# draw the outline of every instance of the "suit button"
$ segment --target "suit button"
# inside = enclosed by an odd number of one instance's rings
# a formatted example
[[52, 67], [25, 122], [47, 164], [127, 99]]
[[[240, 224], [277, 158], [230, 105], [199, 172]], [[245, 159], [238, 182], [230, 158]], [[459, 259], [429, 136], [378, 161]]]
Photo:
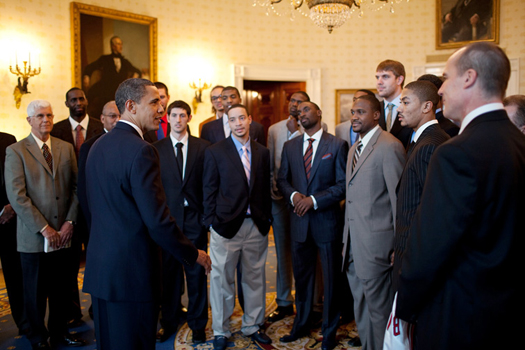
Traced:
[[59, 197], [56, 197], [56, 200], [59, 200]]
[[57, 219], [57, 216], [54, 216], [55, 219]]
[[349, 200], [348, 203], [351, 204], [353, 202]]

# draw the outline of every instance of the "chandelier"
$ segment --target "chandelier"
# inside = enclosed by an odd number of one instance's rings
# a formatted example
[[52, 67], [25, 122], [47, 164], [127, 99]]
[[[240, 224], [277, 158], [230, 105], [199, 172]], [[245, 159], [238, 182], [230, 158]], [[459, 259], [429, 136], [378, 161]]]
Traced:
[[[394, 13], [394, 2], [398, 3], [404, 0], [284, 0], [289, 3], [288, 11], [290, 20], [295, 20], [296, 12], [302, 16], [311, 18], [315, 24], [322, 28], [326, 28], [330, 34], [334, 29], [342, 26], [351, 15], [358, 10], [358, 17], [363, 17], [365, 10], [370, 11], [377, 11], [389, 4], [391, 13]], [[276, 5], [282, 2], [282, 0], [253, 0], [253, 6], [257, 6], [266, 7], [266, 15], [274, 14], [282, 17], [283, 12], [279, 12]], [[302, 6], [305, 2], [309, 9], [309, 14], [302, 10]], [[285, 6], [280, 7], [285, 9]]]

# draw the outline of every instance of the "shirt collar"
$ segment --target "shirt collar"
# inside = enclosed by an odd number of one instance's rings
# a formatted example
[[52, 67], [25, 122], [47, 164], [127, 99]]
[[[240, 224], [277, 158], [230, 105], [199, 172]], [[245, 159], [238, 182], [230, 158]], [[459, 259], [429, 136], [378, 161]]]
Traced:
[[434, 124], [438, 124], [438, 121], [435, 119], [432, 120], [427, 122], [420, 127], [415, 134], [413, 140], [413, 142], [417, 142], [418, 139], [424, 131], [425, 129]]
[[117, 122], [122, 122], [127, 124], [133, 127], [139, 134], [142, 139], [144, 139], [143, 133], [141, 129], [138, 126], [131, 122], [126, 120], [121, 119]]
[[186, 132], [184, 137], [180, 140], [177, 140], [172, 134], [171, 132], [169, 135], [170, 136], [173, 146], [175, 147], [176, 144], [180, 142], [181, 143], [186, 147], [187, 147], [189, 135], [188, 136], [188, 132]]
[[378, 124], [371, 130], [362, 138], [359, 135], [358, 141], [360, 138], [362, 145], [362, 149], [364, 149], [365, 148], [372, 137], [380, 128], [379, 124]]
[[84, 130], [88, 130], [87, 129], [89, 122], [89, 117], [86, 113], [86, 115], [80, 123], [70, 116], [68, 118], [72, 128], [72, 131], [76, 131], [77, 126], [80, 124]]
[[492, 103], [486, 104], [473, 110], [465, 116], [461, 124], [461, 127], [459, 131], [460, 135], [463, 131], [468, 125], [471, 122], [476, 118], [481, 115], [490, 112], [497, 110], [503, 110], [504, 108], [503, 104], [500, 102], [495, 102], [497, 103]]
[[31, 134], [36, 142], [40, 150], [42, 148], [44, 143], [51, 149], [51, 135], [46, 142], [44, 142], [34, 134], [31, 131]]
[[389, 102], [386, 100], [384, 100], [384, 108], [386, 112], [387, 108], [387, 107], [390, 103], [394, 105], [394, 107], [398, 107], [400, 104], [400, 98], [401, 94], [398, 95], [398, 96], [393, 99], [393, 100]]
[[306, 142], [308, 141], [308, 139], [312, 138], [319, 142], [321, 138], [323, 131], [323, 130], [321, 127], [316, 133], [311, 136], [310, 136], [305, 132], [303, 135], [303, 141]]
[[232, 135], [231, 134], [231, 139], [232, 139], [236, 148], [239, 152], [241, 151], [243, 146], [247, 146], [246, 147], [249, 153], [251, 153], [251, 142], [250, 137], [248, 140], [245, 145], [244, 145]]

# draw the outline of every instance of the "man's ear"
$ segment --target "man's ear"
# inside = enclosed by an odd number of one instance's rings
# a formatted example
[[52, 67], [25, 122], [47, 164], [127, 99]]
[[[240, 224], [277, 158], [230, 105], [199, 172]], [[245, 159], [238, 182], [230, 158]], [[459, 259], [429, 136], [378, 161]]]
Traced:
[[129, 111], [130, 113], [135, 114], [136, 112], [136, 103], [132, 100], [127, 100], [125, 103], [125, 110]]
[[476, 83], [478, 74], [477, 73], [474, 69], [467, 69], [463, 75], [464, 81], [464, 88], [468, 88], [472, 87]]

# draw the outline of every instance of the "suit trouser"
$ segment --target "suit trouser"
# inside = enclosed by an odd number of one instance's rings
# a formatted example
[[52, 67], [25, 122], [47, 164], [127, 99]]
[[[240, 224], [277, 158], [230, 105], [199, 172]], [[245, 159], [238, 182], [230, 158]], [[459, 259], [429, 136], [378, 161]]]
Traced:
[[154, 302], [127, 302], [109, 301], [92, 296], [96, 340], [97, 340], [97, 350], [154, 350], [156, 346], [156, 332], [158, 313], [158, 305]]
[[235, 304], [235, 270], [240, 259], [242, 271], [244, 277], [241, 283], [244, 296], [244, 312], [241, 330], [244, 335], [250, 335], [256, 332], [264, 322], [266, 297], [265, 292], [265, 269], [268, 244], [268, 235], [263, 236], [250, 218], [246, 218], [241, 227], [234, 237], [230, 239], [221, 236], [211, 228], [210, 233], [210, 255], [213, 266], [210, 277], [210, 299], [213, 319], [212, 326], [215, 335], [231, 336], [230, 325], [230, 318], [233, 313]]
[[[207, 277], [205, 273], [204, 267], [196, 263], [192, 266], [188, 266], [184, 267], [178, 260], [166, 251], [162, 250], [162, 292], [161, 311], [162, 315], [160, 322], [163, 328], [177, 328], [178, 324], [183, 322], [180, 316], [181, 301], [181, 297], [184, 281], [184, 273], [186, 277], [188, 291], [188, 310], [186, 319], [189, 327], [193, 330], [205, 329], [208, 319]], [[207, 251], [207, 232], [203, 230], [200, 220], [200, 216], [198, 212], [185, 208], [183, 232], [192, 242], [198, 249]]]
[[362, 350], [378, 350], [382, 349], [387, 322], [392, 308], [393, 298], [391, 286], [391, 273], [390, 271], [374, 279], [360, 279], [356, 274], [354, 261], [351, 261], [346, 272], [354, 300], [354, 311], [357, 328], [362, 344]]
[[[46, 341], [49, 336], [54, 337], [58, 337], [68, 333], [66, 314], [68, 305], [68, 272], [67, 268], [68, 256], [70, 248], [48, 253], [20, 253], [23, 274], [24, 294], [24, 298], [27, 318], [31, 329], [27, 336], [31, 344]], [[49, 308], [48, 329], [45, 325], [46, 304], [47, 300], [49, 303]]]
[[292, 305], [294, 300], [292, 295], [293, 277], [293, 272], [291, 252], [291, 238], [290, 215], [290, 211], [288, 203], [284, 198], [279, 200], [272, 200], [272, 211], [273, 221], [272, 225], [275, 243], [277, 260], [276, 286], [277, 292], [276, 301], [278, 306], [284, 307]]
[[341, 276], [340, 268], [341, 260], [341, 242], [334, 241], [330, 242], [316, 242], [309, 231], [305, 242], [292, 241], [292, 245], [293, 267], [296, 285], [296, 294], [295, 303], [297, 312], [292, 331], [293, 334], [301, 334], [307, 332], [309, 328], [309, 319], [313, 308], [314, 296], [314, 288], [316, 281], [317, 256], [319, 252], [322, 267], [324, 290], [323, 317], [322, 330], [324, 338], [335, 340], [335, 337], [338, 326], [340, 314], [339, 306], [339, 280]]

